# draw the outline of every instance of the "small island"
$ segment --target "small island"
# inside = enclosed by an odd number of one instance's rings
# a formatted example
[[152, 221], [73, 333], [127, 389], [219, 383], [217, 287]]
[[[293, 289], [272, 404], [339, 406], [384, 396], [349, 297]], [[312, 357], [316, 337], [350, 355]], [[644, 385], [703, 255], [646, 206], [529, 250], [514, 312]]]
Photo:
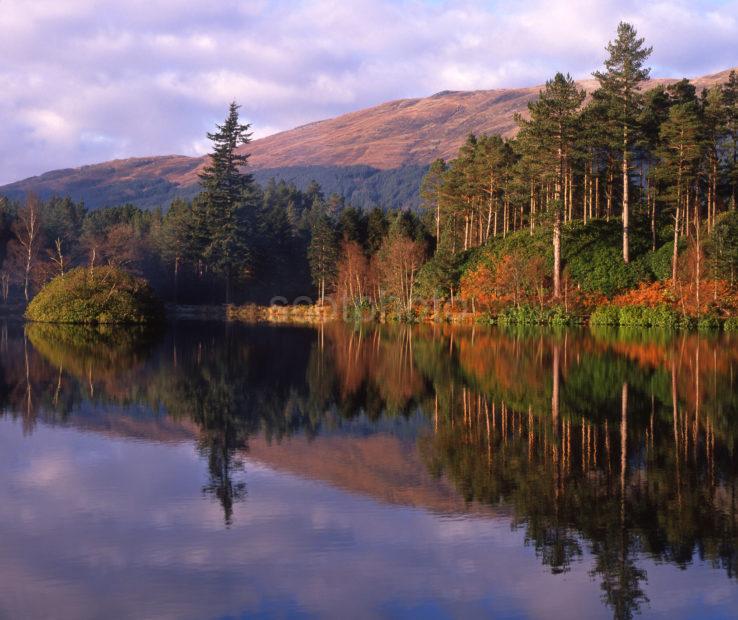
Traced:
[[55, 277], [42, 288], [29, 304], [25, 314], [25, 319], [38, 322], [80, 324], [138, 324], [158, 322], [164, 319], [164, 308], [147, 282], [113, 266], [79, 267]]

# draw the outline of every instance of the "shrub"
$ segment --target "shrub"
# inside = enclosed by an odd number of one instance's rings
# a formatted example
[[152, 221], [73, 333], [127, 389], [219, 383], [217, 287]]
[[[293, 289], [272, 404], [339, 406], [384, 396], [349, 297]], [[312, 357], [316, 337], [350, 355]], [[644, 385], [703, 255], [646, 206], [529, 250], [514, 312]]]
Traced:
[[608, 305], [604, 305], [596, 308], [590, 317], [589, 324], [596, 325], [615, 326], [619, 325], [619, 308], [616, 306]]
[[700, 318], [697, 324], [698, 330], [717, 330], [721, 328], [721, 323], [719, 319], [715, 315], [709, 314]]
[[730, 317], [724, 321], [723, 327], [725, 331], [738, 332], [738, 317]]
[[496, 318], [496, 322], [502, 325], [572, 325], [580, 322], [579, 318], [568, 313], [563, 306], [558, 306], [543, 309], [533, 306], [525, 305], [505, 307]]
[[632, 230], [631, 243], [631, 254], [634, 258], [627, 265], [622, 258], [621, 251], [622, 227], [614, 220], [610, 222], [600, 221], [593, 221], [585, 225], [579, 222], [566, 226], [564, 232], [563, 257], [567, 272], [572, 280], [584, 291], [612, 296], [622, 291], [635, 286], [642, 281], [650, 279], [651, 275], [646, 259], [646, 239], [643, 231], [637, 226]]
[[101, 267], [90, 269], [79, 267], [62, 276], [58, 276], [43, 287], [28, 306], [25, 316], [29, 320], [41, 322], [84, 324], [138, 324], [162, 320], [164, 316], [163, 307], [146, 281], [113, 267]]
[[[671, 278], [672, 274], [673, 246], [673, 242], [668, 242], [649, 254], [649, 264], [651, 271], [656, 279], [660, 281], [664, 281]], [[683, 251], [685, 243], [680, 241], [679, 249]]]
[[627, 289], [635, 287], [639, 283], [649, 277], [649, 271], [646, 267], [643, 259], [638, 259], [627, 264], [623, 261], [620, 249], [613, 247], [597, 247], [593, 251], [578, 257], [572, 257], [567, 264], [567, 271], [572, 279], [586, 291], [591, 292], [596, 292], [611, 296]]
[[636, 327], [643, 327], [676, 328], [685, 326], [681, 316], [666, 305], [661, 305], [653, 307], [638, 305], [616, 306], [610, 305], [598, 307], [592, 314], [590, 320], [590, 325], [602, 325]]

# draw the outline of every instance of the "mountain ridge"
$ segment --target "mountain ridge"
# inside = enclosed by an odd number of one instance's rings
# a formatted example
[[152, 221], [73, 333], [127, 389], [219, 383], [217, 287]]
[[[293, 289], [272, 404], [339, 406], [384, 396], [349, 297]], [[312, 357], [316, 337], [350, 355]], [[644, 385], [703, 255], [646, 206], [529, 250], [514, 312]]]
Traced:
[[[440, 91], [427, 97], [397, 99], [327, 119], [315, 121], [253, 141], [245, 148], [250, 154], [250, 166], [261, 181], [268, 177], [283, 178], [285, 169], [335, 168], [339, 177], [340, 169], [361, 166], [368, 167], [376, 175], [410, 166], [423, 168], [437, 158], [452, 159], [468, 134], [496, 134], [511, 138], [516, 132], [515, 114], [527, 112], [527, 104], [537, 96], [543, 86], [467, 91]], [[198, 174], [207, 157], [194, 157], [172, 154], [119, 159], [77, 167], [54, 170], [0, 187], [0, 193], [16, 199], [31, 191], [45, 197], [52, 195], [67, 195], [94, 208], [128, 202], [144, 207], [165, 206], [176, 196], [190, 197], [197, 192]], [[732, 69], [690, 79], [698, 89], [724, 83]], [[653, 78], [644, 85], [644, 91], [657, 85], [679, 82], [677, 78]], [[597, 87], [596, 79], [576, 81], [589, 93]], [[415, 183], [418, 175], [413, 172], [403, 183]], [[399, 194], [406, 195], [409, 188], [403, 187]], [[327, 192], [334, 191], [335, 187], [324, 187]]]

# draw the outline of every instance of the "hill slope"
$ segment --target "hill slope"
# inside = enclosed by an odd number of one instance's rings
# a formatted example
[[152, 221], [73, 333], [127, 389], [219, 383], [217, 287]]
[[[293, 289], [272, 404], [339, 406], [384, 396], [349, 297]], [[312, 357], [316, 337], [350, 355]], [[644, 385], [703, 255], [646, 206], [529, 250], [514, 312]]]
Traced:
[[[334, 118], [312, 123], [254, 141], [249, 147], [252, 167], [261, 181], [274, 177], [286, 177], [301, 185], [312, 176], [310, 168], [315, 167], [315, 177], [324, 179], [325, 192], [339, 191], [350, 197], [355, 194], [355, 202], [365, 205], [389, 200], [401, 202], [393, 206], [412, 206], [416, 198], [407, 195], [417, 192], [416, 183], [424, 168], [436, 158], [452, 158], [469, 133], [511, 136], [516, 132], [515, 113], [525, 113], [528, 102], [537, 96], [541, 86], [465, 92], [445, 91], [426, 98], [396, 100]], [[175, 195], [192, 196], [197, 190], [197, 173], [205, 159], [172, 155], [160, 157], [134, 158], [51, 172], [0, 187], [0, 193], [16, 198], [32, 190], [43, 197], [53, 194], [68, 195], [92, 208], [129, 202], [145, 207], [167, 204]], [[699, 89], [724, 82], [730, 73], [726, 71], [693, 79]], [[386, 197], [378, 188], [383, 186], [389, 170], [395, 184]], [[594, 80], [579, 81], [580, 86], [591, 92], [597, 86]], [[653, 79], [645, 87], [676, 82], [671, 79]], [[407, 172], [396, 172], [406, 167], [412, 167]]]

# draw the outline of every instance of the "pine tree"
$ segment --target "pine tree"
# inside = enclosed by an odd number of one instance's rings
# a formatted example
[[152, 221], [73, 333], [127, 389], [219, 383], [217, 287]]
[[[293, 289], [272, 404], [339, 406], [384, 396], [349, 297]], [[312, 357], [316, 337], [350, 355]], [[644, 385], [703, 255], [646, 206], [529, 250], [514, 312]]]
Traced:
[[646, 199], [651, 218], [651, 249], [655, 252], [657, 243], [657, 200], [658, 188], [654, 172], [656, 163], [656, 155], [661, 146], [660, 128], [668, 117], [671, 102], [664, 86], [659, 85], [645, 93], [643, 105], [639, 116], [638, 123], [641, 129], [640, 138], [637, 145], [641, 151], [641, 156], [646, 162], [649, 171], [646, 190]]
[[700, 120], [694, 103], [683, 103], [671, 106], [668, 119], [662, 124], [660, 132], [661, 147], [658, 152], [660, 160], [657, 171], [658, 178], [668, 186], [668, 196], [674, 207], [674, 239], [672, 265], [672, 278], [676, 284], [678, 253], [678, 238], [684, 203], [688, 204], [690, 189], [695, 180], [702, 149], [700, 130]]
[[444, 181], [444, 176], [447, 170], [446, 162], [442, 159], [437, 159], [431, 165], [423, 179], [420, 188], [421, 206], [428, 214], [432, 214], [434, 224], [436, 253], [440, 245], [441, 231], [441, 193]]
[[727, 155], [728, 171], [728, 175], [730, 187], [730, 204], [732, 210], [736, 210], [738, 201], [738, 75], [734, 70], [730, 72], [727, 83], [723, 85], [723, 99], [725, 107], [725, 125], [728, 151]]
[[163, 218], [158, 241], [162, 258], [172, 266], [174, 294], [174, 302], [178, 301], [179, 282], [182, 263], [196, 258], [197, 255], [192, 243], [192, 231], [193, 221], [191, 205], [178, 197], [171, 204]]
[[585, 92], [577, 88], [576, 84], [570, 76], [557, 73], [555, 77], [547, 82], [537, 101], [529, 102], [530, 120], [518, 119], [523, 137], [529, 147], [526, 156], [545, 162], [548, 168], [547, 173], [554, 181], [553, 214], [553, 233], [554, 261], [553, 278], [555, 299], [561, 296], [561, 230], [563, 187], [576, 146], [577, 140], [579, 110], [585, 98]]
[[721, 145], [726, 126], [726, 111], [723, 94], [720, 88], [703, 89], [700, 103], [702, 122], [702, 136], [704, 144], [704, 150], [707, 156], [706, 166], [707, 192], [707, 222], [708, 232], [714, 228], [717, 216], [719, 185], [721, 173]]
[[375, 207], [368, 213], [366, 226], [367, 230], [366, 246], [367, 252], [371, 255], [375, 254], [380, 248], [388, 232], [389, 224], [385, 213], [380, 207]]
[[247, 274], [253, 257], [250, 245], [255, 189], [253, 177], [241, 169], [247, 165], [249, 155], [237, 150], [250, 142], [249, 125], [239, 123], [239, 106], [233, 101], [229, 108], [229, 113], [223, 125], [217, 125], [217, 131], [208, 134], [208, 139], [214, 143], [210, 158], [210, 162], [199, 175], [202, 188], [201, 200], [205, 207], [206, 221], [199, 224], [207, 227], [207, 238], [202, 251], [203, 257], [212, 269], [224, 277], [226, 285], [226, 303], [230, 303], [232, 281], [238, 276]]
[[623, 260], [629, 263], [629, 211], [630, 207], [629, 190], [630, 158], [631, 151], [637, 132], [637, 117], [641, 99], [638, 88], [649, 77], [650, 69], [644, 66], [653, 49], [644, 47], [644, 38], [638, 38], [636, 29], [630, 24], [622, 22], [618, 25], [616, 41], [609, 43], [606, 49], [609, 55], [605, 63], [606, 71], [593, 73], [608, 100], [610, 118], [620, 129], [620, 144], [622, 156], [621, 164], [623, 191], [622, 202], [623, 224]]
[[325, 302], [326, 291], [330, 286], [335, 275], [338, 258], [338, 248], [336, 231], [329, 217], [323, 213], [317, 220], [312, 229], [311, 239], [308, 249], [308, 257], [312, 279], [314, 283], [318, 288], [321, 305]]

